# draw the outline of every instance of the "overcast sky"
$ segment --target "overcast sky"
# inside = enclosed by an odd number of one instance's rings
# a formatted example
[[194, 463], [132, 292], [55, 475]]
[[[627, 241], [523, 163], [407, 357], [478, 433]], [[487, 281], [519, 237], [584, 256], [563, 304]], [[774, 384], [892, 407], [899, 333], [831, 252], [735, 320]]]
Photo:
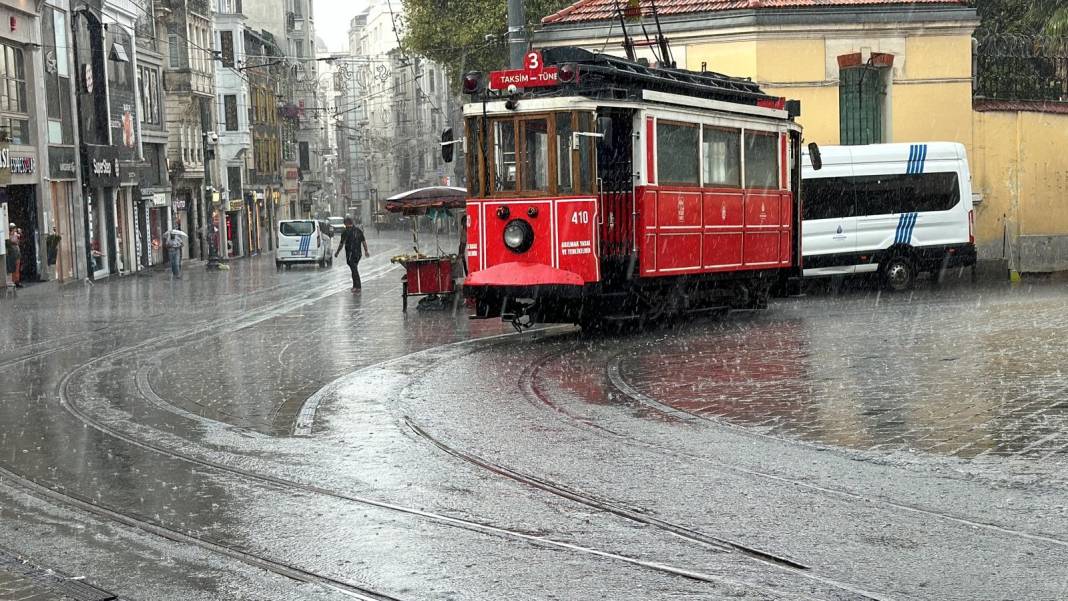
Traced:
[[316, 35], [322, 38], [330, 52], [343, 52], [348, 50], [347, 36], [349, 24], [352, 18], [366, 6], [366, 0], [312, 0], [314, 4], [314, 11]]

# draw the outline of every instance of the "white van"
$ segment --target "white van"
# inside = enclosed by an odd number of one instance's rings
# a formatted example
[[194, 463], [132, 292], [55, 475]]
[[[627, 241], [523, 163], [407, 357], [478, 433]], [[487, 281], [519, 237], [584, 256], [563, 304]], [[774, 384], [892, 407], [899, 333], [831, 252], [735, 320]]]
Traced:
[[808, 150], [803, 153], [802, 190], [802, 251], [805, 276], [847, 275], [861, 273], [878, 273], [886, 287], [894, 291], [910, 288], [918, 274], [927, 271], [935, 273], [944, 268], [975, 265], [976, 258], [970, 173], [964, 146], [958, 143], [932, 142], [919, 144], [890, 144], [818, 147], [822, 168], [815, 170]]
[[283, 265], [288, 266], [295, 263], [314, 263], [321, 267], [332, 264], [331, 238], [327, 233], [328, 226], [316, 220], [284, 220], [278, 222], [278, 241], [276, 255], [276, 267], [281, 269]]

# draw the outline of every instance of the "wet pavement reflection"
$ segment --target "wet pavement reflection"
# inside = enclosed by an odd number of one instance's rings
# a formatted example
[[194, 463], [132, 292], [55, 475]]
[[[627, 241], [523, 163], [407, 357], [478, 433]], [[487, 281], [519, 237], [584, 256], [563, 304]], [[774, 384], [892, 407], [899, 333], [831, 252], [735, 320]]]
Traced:
[[780, 303], [775, 311], [750, 319], [730, 320], [704, 328], [678, 330], [640, 342], [617, 358], [623, 380], [650, 397], [692, 414], [750, 427], [762, 433], [866, 450], [911, 450], [969, 458], [992, 454], [1043, 460], [1068, 458], [1068, 375], [1063, 358], [1068, 352], [1068, 291], [1061, 285], [950, 291], [922, 290], [910, 296], [880, 296], [867, 293], [821, 296]]

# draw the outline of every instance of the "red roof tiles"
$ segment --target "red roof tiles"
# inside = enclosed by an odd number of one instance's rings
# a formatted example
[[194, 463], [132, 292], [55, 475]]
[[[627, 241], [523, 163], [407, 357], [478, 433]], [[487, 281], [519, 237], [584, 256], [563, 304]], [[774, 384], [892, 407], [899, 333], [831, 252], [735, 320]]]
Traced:
[[[656, 11], [662, 16], [735, 10], [839, 6], [931, 5], [965, 5], [965, 0], [656, 0]], [[543, 24], [573, 23], [595, 21], [618, 18], [617, 10], [623, 10], [626, 6], [626, 0], [578, 0], [577, 2], [541, 20]], [[648, 16], [652, 14], [652, 0], [639, 0], [643, 15]]]

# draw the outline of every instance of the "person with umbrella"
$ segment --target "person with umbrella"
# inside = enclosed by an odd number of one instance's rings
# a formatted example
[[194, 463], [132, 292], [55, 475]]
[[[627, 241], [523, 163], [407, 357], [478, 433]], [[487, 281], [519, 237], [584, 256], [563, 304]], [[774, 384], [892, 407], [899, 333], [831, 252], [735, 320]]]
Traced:
[[165, 245], [168, 250], [169, 259], [173, 278], [177, 279], [181, 278], [180, 272], [181, 266], [182, 249], [186, 241], [188, 241], [188, 235], [179, 228], [180, 224], [179, 223], [163, 234]]
[[346, 261], [351, 271], [353, 287], [352, 292], [360, 292], [362, 287], [358, 269], [358, 264], [361, 257], [360, 250], [362, 244], [363, 256], [369, 257], [369, 250], [363, 230], [355, 224], [351, 216], [345, 216], [344, 221], [344, 228], [338, 248], [335, 252], [335, 258], [344, 249], [346, 253]]

